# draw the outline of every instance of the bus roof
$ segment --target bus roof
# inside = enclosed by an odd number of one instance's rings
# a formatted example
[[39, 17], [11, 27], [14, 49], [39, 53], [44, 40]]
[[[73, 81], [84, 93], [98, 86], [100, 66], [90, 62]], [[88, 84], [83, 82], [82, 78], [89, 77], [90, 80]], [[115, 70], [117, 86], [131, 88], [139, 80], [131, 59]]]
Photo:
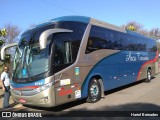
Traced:
[[110, 29], [122, 32], [125, 32], [126, 33], [125, 29], [117, 26], [113, 25], [112, 24], [97, 20], [89, 17], [81, 16], [62, 16], [64, 17], [60, 17], [49, 20], [39, 24], [29, 29], [30, 30], [35, 28], [42, 27], [42, 26], [51, 24], [55, 22], [64, 21], [74, 21], [81, 22], [89, 24], [89, 23], [95, 25], [96, 25]]
[[89, 17], [81, 16], [62, 16], [64, 17], [60, 17], [52, 19], [49, 20], [39, 24], [31, 28], [32, 30], [32, 28], [36, 28], [46, 25], [51, 24], [55, 22], [64, 21], [74, 21], [86, 23], [88, 24], [90, 22], [90, 18]]
[[55, 18], [39, 24], [35, 26], [30, 29], [29, 30], [40, 27], [42, 27], [42, 26], [51, 24], [55, 22], [64, 21], [72, 21], [81, 22], [89, 24], [89, 23], [93, 25], [95, 25], [109, 29], [121, 32], [128, 34], [129, 34], [140, 37], [147, 38], [149, 38], [145, 36], [129, 30], [126, 30], [126, 29], [112, 24], [98, 20], [95, 19], [90, 17], [80, 16], [63, 16], [61, 17]]

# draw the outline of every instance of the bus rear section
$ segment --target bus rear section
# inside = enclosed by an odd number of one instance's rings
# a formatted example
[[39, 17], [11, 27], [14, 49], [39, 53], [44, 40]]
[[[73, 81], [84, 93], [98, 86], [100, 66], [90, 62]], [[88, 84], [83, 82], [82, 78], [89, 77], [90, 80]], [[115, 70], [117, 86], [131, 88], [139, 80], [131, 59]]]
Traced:
[[146, 79], [147, 83], [151, 81], [152, 77], [158, 74], [158, 55], [156, 43], [153, 39], [144, 36], [127, 30], [121, 31], [115, 27], [112, 28], [109, 24], [110, 29], [107, 27], [98, 26], [95, 20], [92, 24], [89, 36], [87, 41], [84, 60], [81, 67], [83, 83], [82, 84], [82, 96], [89, 98], [89, 102], [95, 102], [99, 100], [103, 94], [103, 92], [109, 90], [122, 86], [141, 80]]

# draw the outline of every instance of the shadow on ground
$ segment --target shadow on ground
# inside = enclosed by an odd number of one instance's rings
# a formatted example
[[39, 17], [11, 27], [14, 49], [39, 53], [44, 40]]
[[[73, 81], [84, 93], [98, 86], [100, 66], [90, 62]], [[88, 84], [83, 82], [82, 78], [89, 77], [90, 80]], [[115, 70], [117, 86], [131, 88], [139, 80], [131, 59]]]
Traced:
[[[51, 111], [58, 112], [63, 111], [70, 108], [83, 104], [86, 102], [86, 99], [83, 99], [83, 100], [72, 102], [61, 105], [60, 105], [56, 107], [49, 108], [37, 107], [26, 105], [24, 106], [26, 107], [34, 109], [41, 110]], [[144, 81], [146, 80], [141, 80], [143, 81], [138, 81], [138, 82], [123, 86], [112, 90], [110, 90], [106, 92], [105, 91], [105, 96], [119, 91], [127, 88], [132, 87], [143, 82], [147, 83], [146, 84], [148, 83]]]
[[12, 108], [20, 103], [15, 102], [11, 104], [10, 103], [10, 107], [12, 107]]
[[[41, 111], [43, 117], [48, 117], [51, 119], [53, 118], [51, 117], [56, 117], [56, 119], [64, 119], [65, 116], [65, 120], [75, 120], [75, 116], [77, 120], [86, 120], [93, 119], [97, 120], [96, 116], [101, 118], [97, 118], [102, 120], [105, 119], [106, 119], [106, 117], [110, 120], [116, 120], [117, 118], [121, 120], [127, 120], [130, 118], [136, 120], [147, 120], [145, 119], [152, 120], [159, 120], [159, 118], [157, 117], [133, 117], [135, 118], [128, 117], [132, 114], [130, 113], [137, 113], [146, 112], [151, 114], [152, 113], [157, 113], [158, 111], [158, 116], [160, 116], [160, 106], [153, 104], [145, 103], [141, 103], [127, 104], [115, 106], [105, 106], [99, 109], [97, 109], [93, 111], [91, 111], [86, 108], [79, 109], [66, 111], [69, 108], [71, 108], [85, 103], [85, 99], [82, 99], [84, 100], [69, 103], [55, 107], [49, 108], [34, 107], [30, 106], [25, 106], [33, 109], [36, 111], [29, 111], [28, 108], [21, 109], [20, 111], [31, 113], [29, 112], [38, 112], [40, 109], [40, 113]], [[109, 91], [105, 92], [106, 95], [122, 90], [127, 88], [141, 83], [145, 81], [141, 81], [139, 82], [125, 86]], [[17, 111], [16, 109], [12, 109], [12, 111]], [[92, 105], [92, 104], [93, 103], [89, 104]], [[99, 103], [94, 103], [97, 104]]]
[[5, 94], [0, 95], [0, 99], [1, 99], [5, 96], [4, 95]]
[[[76, 110], [66, 111], [60, 111], [58, 112], [53, 109], [54, 108], [39, 112], [42, 114], [42, 118], [47, 119], [47, 118], [52, 119], [53, 119], [52, 117], [57, 120], [59, 119], [61, 120], [65, 119], [66, 120], [91, 120], [89, 119], [96, 120], [116, 120], [126, 120], [130, 119], [135, 120], [159, 120], [159, 117], [135, 117], [131, 117], [131, 113], [147, 113], [151, 114], [154, 113], [159, 115], [157, 116], [160, 116], [160, 106], [154, 105], [155, 104], [141, 103], [137, 103], [133, 104], [128, 104], [116, 106], [112, 106], [108, 107], [104, 106], [103, 108], [94, 110], [95, 111], [90, 111], [85, 108]], [[27, 111], [27, 108], [17, 112], [19, 112], [32, 113], [30, 112], [37, 113], [37, 111]], [[10, 120], [15, 120], [15, 118], [10, 118]], [[8, 118], [4, 119], [6, 120]], [[40, 120], [39, 117], [38, 120]]]
[[[95, 112], [95, 111], [89, 111], [85, 108], [72, 111], [68, 111], [66, 112], [67, 109], [80, 105], [85, 103], [87, 101], [84, 99], [79, 101], [73, 102], [72, 102], [55, 107], [49, 108], [36, 107], [28, 106], [25, 107], [33, 108], [36, 112], [36, 110], [43, 110], [45, 114], [45, 116], [63, 116], [63, 115], [66, 116], [93, 116], [93, 117], [97, 116]], [[114, 111], [115, 112], [115, 116], [118, 111], [160, 111], [160, 106], [154, 105], [155, 104], [143, 103], [136, 103], [134, 104], [127, 104], [116, 106], [108, 106], [98, 109], [95, 110], [97, 111], [111, 111], [112, 116]], [[121, 87], [105, 92], [105, 95], [108, 95], [119, 91], [125, 89], [129, 87], [134, 86], [143, 82], [145, 81], [143, 80], [141, 81], [137, 81], [139, 82], [134, 83]], [[103, 116], [105, 114], [102, 112], [98, 112], [99, 114]], [[23, 109], [21, 110], [23, 111], [27, 111], [27, 108]], [[92, 104], [93, 103], [89, 104], [92, 105]], [[99, 103], [94, 103], [97, 104]], [[80, 111], [82, 112], [79, 112]]]
[[13, 102], [15, 103], [10, 104], [9, 107], [10, 108], [4, 109], [0, 108], [0, 111], [12, 111], [16, 109], [12, 107], [14, 107], [15, 106], [19, 104], [20, 103]]

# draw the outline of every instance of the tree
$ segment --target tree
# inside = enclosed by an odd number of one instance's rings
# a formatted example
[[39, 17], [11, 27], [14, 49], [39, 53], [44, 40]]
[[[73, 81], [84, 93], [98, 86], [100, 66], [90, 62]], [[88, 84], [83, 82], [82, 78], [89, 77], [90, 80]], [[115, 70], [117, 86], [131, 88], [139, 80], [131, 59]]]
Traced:
[[[0, 49], [4, 43], [4, 40], [2, 40], [6, 37], [7, 33], [6, 29], [2, 29], [1, 31], [0, 29]], [[5, 59], [4, 61], [0, 61], [0, 67], [2, 68], [3, 65], [9, 62], [10, 62], [11, 55], [10, 54], [6, 54]]]
[[0, 37], [3, 37], [1, 36], [5, 37], [7, 33], [5, 28], [1, 30], [0, 31]]
[[143, 25], [137, 22], [133, 21], [130, 22], [125, 25], [122, 25], [122, 27], [133, 31], [146, 36], [150, 37], [154, 39], [160, 38], [160, 28], [154, 28], [150, 30], [144, 29]]
[[[4, 40], [5, 44], [4, 42], [4, 45], [16, 42], [18, 41], [18, 38], [17, 38], [19, 35], [21, 31], [19, 27], [15, 25], [10, 24], [6, 24], [5, 27], [7, 31], [7, 34]], [[13, 55], [11, 57], [12, 60], [13, 58], [13, 57], [15, 50], [14, 48], [9, 48], [11, 49], [6, 50], [6, 53]]]
[[149, 35], [149, 31], [146, 29], [141, 29], [139, 32], [140, 34], [150, 37]]
[[[0, 37], [1, 35], [0, 39], [1, 37], [0, 42], [0, 48], [4, 45], [9, 44], [15, 42], [19, 41], [18, 40], [17, 37], [18, 37], [21, 31], [19, 27], [15, 25], [10, 24], [6, 24], [5, 27], [5, 29], [1, 30]], [[8, 50], [6, 50], [6, 53], [5, 60], [0, 62], [0, 67], [2, 67], [7, 64], [10, 68], [12, 66], [11, 61], [10, 63], [12, 56], [13, 58], [14, 53], [14, 49], [12, 48]]]
[[143, 29], [143, 25], [134, 21], [132, 21], [130, 22], [125, 25], [122, 26], [125, 27], [125, 28], [136, 32], [141, 32], [139, 31]]
[[132, 25], [130, 25], [126, 28], [132, 31], [135, 31], [137, 29]]
[[[144, 29], [142, 24], [139, 23], [134, 21], [132, 21], [126, 24], [127, 25], [122, 25], [122, 27], [133, 31], [146, 36], [152, 38], [156, 40], [159, 38], [160, 40], [160, 28], [153, 28], [150, 30]], [[160, 53], [160, 42], [157, 42], [157, 45], [159, 53]]]
[[[1, 30], [0, 31], [0, 49], [4, 43], [4, 40], [3, 40], [7, 34], [7, 32], [5, 28]], [[5, 57], [8, 58], [8, 56]]]
[[3, 45], [4, 41], [3, 42], [2, 37], [5, 37], [7, 32], [6, 33], [6, 29], [2, 29], [1, 31], [0, 29], [0, 39], [1, 37], [0, 42], [0, 47]]
[[149, 31], [149, 36], [155, 39], [156, 39], [160, 37], [160, 29], [158, 28], [154, 28]]
[[17, 39], [16, 39], [19, 35], [21, 31], [19, 27], [15, 25], [10, 24], [6, 24], [5, 27], [7, 31], [7, 34], [5, 38], [5, 44], [9, 44], [17, 41]]

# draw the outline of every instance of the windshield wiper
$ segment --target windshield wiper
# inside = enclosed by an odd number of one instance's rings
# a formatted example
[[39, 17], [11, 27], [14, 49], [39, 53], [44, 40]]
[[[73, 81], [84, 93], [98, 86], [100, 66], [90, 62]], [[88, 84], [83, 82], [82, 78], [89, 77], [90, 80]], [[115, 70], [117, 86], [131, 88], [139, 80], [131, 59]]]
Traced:
[[[28, 70], [29, 65], [26, 63], [28, 63], [27, 58], [27, 54], [29, 56], [30, 52], [28, 52], [29, 48], [30, 47], [27, 47], [24, 54], [25, 54], [24, 59], [24, 61], [22, 65], [24, 66], [22, 67], [24, 71], [26, 68], [26, 70], [28, 77], [29, 81], [31, 81], [31, 77], [29, 76], [31, 76], [29, 72], [29, 68]], [[29, 61], [29, 57], [28, 58]]]
[[[14, 61], [15, 63], [15, 68], [13, 72], [13, 77], [14, 75], [17, 79], [16, 73], [18, 73], [17, 68], [18, 70], [18, 64], [21, 64], [20, 61], [22, 62], [22, 54], [18, 48], [17, 55], [18, 53], [18, 57], [16, 61]], [[21, 70], [21, 65], [19, 65], [19, 66]]]

